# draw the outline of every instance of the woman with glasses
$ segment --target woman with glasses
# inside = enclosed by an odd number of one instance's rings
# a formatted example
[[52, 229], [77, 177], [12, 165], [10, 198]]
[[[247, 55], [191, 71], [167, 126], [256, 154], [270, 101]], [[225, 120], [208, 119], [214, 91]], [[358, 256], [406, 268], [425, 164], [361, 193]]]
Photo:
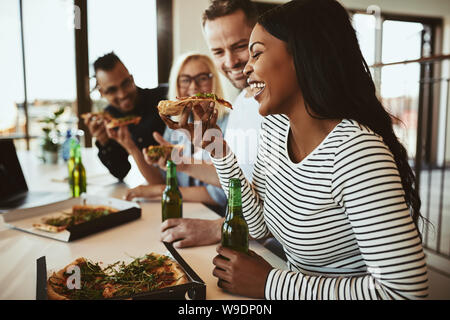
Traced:
[[[183, 161], [177, 163], [177, 175], [181, 193], [184, 201], [194, 201], [216, 206], [217, 211], [224, 213], [226, 204], [226, 196], [221, 188], [207, 184], [189, 176], [187, 168], [198, 166], [210, 161], [210, 155], [200, 148], [196, 149], [192, 148], [191, 139], [182, 132], [166, 128], [163, 136], [156, 132], [153, 138], [162, 145], [169, 144], [183, 144]], [[213, 63], [209, 57], [201, 54], [188, 53], [179, 57], [172, 67], [169, 80], [169, 99], [174, 100], [178, 97], [192, 96], [199, 93], [213, 93], [220, 97], [224, 97], [218, 73]], [[132, 199], [138, 197], [160, 197], [165, 186], [161, 184], [153, 184], [130, 189], [127, 193], [127, 199]], [[174, 246], [206, 245], [205, 239], [212, 239], [216, 237], [207, 237], [203, 232], [203, 237], [197, 239], [191, 235], [188, 239], [175, 239]], [[229, 112], [222, 106], [218, 110], [218, 125], [223, 131], [225, 127]], [[147, 156], [144, 149], [144, 157], [149, 165], [158, 165], [161, 169], [161, 174], [165, 175], [166, 159], [162, 158], [156, 163], [152, 162]], [[190, 121], [201, 121], [196, 115], [191, 112]], [[213, 232], [212, 228], [205, 228], [204, 232]]]

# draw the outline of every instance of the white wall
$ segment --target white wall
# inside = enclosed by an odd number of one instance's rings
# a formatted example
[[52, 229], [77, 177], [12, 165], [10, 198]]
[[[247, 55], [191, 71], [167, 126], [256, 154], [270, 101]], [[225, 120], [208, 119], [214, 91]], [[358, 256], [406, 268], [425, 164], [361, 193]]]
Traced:
[[[444, 18], [444, 53], [450, 53], [450, 0], [339, 0], [346, 8], [353, 9], [365, 10], [371, 5], [378, 5], [383, 12], [423, 16]], [[202, 13], [209, 3], [209, 0], [173, 0], [174, 20], [174, 54], [176, 55], [184, 52], [188, 50], [196, 50], [207, 53], [207, 49], [206, 45], [201, 34], [201, 19]], [[284, 3], [288, 1], [284, 0], [258, 0], [259, 2], [278, 3]]]
[[[442, 54], [450, 54], [450, 0], [339, 0], [346, 8], [351, 9], [365, 10], [371, 5], [376, 5], [380, 7], [381, 12], [443, 18], [444, 24]], [[173, 0], [174, 30], [174, 57], [187, 51], [196, 51], [207, 54], [209, 53], [208, 49], [203, 38], [201, 24], [201, 18], [203, 11], [209, 6], [209, 0]], [[238, 92], [222, 77], [222, 83], [224, 86], [225, 98], [232, 101]], [[284, 0], [257, 0], [261, 2], [276, 3], [284, 3], [288, 1]], [[447, 138], [447, 160], [450, 160], [450, 135]], [[448, 76], [449, 72], [448, 68], [443, 71], [443, 76]], [[440, 137], [440, 142], [445, 137], [442, 131]], [[450, 109], [447, 116], [450, 123]]]

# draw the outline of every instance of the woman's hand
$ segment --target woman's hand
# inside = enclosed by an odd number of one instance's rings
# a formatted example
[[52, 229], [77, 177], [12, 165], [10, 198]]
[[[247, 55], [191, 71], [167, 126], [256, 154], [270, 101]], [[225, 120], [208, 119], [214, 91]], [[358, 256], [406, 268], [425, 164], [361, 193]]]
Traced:
[[165, 185], [143, 185], [127, 190], [127, 192], [125, 198], [127, 201], [131, 201], [135, 198], [153, 198], [161, 196], [165, 187]]
[[137, 148], [132, 138], [127, 126], [120, 126], [117, 130], [113, 128], [108, 128], [106, 127], [106, 123], [105, 121], [106, 132], [109, 138], [116, 140], [130, 155], [132, 152], [133, 148]]
[[[169, 117], [160, 114], [160, 116], [165, 123], [170, 129], [175, 130], [181, 129], [187, 131], [186, 133], [191, 140], [192, 144], [196, 147], [204, 149], [210, 153], [214, 157], [220, 158], [226, 155], [228, 148], [223, 138], [223, 134], [221, 130], [217, 125], [218, 112], [215, 108], [215, 103], [211, 101], [205, 109], [199, 104], [193, 105], [192, 103], [188, 103], [185, 107], [181, 115], [178, 123], [173, 121]], [[189, 115], [193, 111], [200, 120], [193, 123], [188, 123]]]
[[220, 246], [218, 246], [216, 251], [220, 254], [213, 259], [213, 264], [216, 266], [213, 271], [213, 275], [220, 279], [218, 281], [218, 286], [228, 292], [248, 297], [264, 299], [264, 295], [265, 285], [269, 272], [273, 269], [272, 266], [261, 257], [249, 249], [249, 255]]

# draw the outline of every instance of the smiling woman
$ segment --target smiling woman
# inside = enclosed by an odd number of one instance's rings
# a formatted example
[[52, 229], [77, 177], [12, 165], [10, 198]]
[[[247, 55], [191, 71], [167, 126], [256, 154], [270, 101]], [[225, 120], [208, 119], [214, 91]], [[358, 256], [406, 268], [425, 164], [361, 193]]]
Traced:
[[249, 62], [244, 70], [254, 94], [254, 98], [259, 102], [260, 106], [259, 113], [264, 116], [276, 113], [286, 113], [285, 106], [289, 106], [299, 101], [302, 101], [302, 95], [296, 77], [295, 69], [292, 57], [288, 51], [287, 44], [283, 41], [276, 38], [267, 33], [261, 25], [257, 24], [253, 31], [251, 39], [259, 39], [250, 43], [249, 49], [250, 53]]
[[288, 260], [289, 271], [275, 269], [252, 251], [247, 255], [220, 246], [213, 262], [216, 267], [212, 273], [219, 278], [219, 287], [231, 292], [252, 297], [274, 299], [421, 299], [428, 295], [427, 269], [417, 222], [420, 217], [420, 201], [415, 185], [415, 179], [406, 157], [406, 151], [394, 135], [390, 117], [377, 98], [368, 67], [362, 56], [355, 33], [345, 9], [336, 0], [297, 0], [278, 7], [261, 16], [250, 37], [250, 59], [245, 69], [255, 97], [260, 104], [259, 112], [266, 117], [262, 124], [258, 160], [255, 166], [252, 185], [247, 181], [230, 149], [224, 157], [212, 157], [223, 188], [228, 195], [228, 180], [234, 178], [241, 179], [243, 211], [251, 237], [259, 239], [272, 234], [282, 244]]

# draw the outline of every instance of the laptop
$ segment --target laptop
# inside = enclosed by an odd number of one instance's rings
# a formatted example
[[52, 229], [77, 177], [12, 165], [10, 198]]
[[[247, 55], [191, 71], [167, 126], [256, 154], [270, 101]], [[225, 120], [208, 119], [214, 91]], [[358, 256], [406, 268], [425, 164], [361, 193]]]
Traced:
[[12, 209], [33, 207], [67, 199], [70, 197], [67, 193], [59, 192], [45, 192], [29, 191], [16, 151], [13, 140], [11, 139], [0, 139], [0, 212]]

